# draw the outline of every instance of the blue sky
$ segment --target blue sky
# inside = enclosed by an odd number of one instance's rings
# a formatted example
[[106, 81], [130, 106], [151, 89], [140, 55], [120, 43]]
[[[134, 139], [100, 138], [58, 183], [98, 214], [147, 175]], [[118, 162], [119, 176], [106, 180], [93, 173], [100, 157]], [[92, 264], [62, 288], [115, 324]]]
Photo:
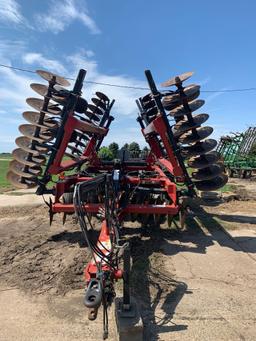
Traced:
[[[256, 2], [252, 0], [236, 1], [227, 0], [203, 1], [140, 0], [136, 1], [98, 0], [0, 0], [0, 63], [32, 70], [42, 68], [74, 78], [80, 67], [88, 69], [87, 80], [142, 87], [146, 86], [143, 70], [150, 68], [157, 82], [162, 82], [174, 75], [188, 71], [196, 71], [191, 81], [201, 83], [201, 98], [206, 99], [206, 105], [199, 111], [210, 113], [208, 124], [214, 126], [216, 138], [225, 133], [246, 129], [249, 125], [256, 125], [255, 91], [224, 93], [205, 93], [204, 90], [220, 90], [256, 87], [255, 71], [256, 63], [255, 25]], [[32, 74], [0, 68], [0, 152], [10, 151], [15, 147], [14, 140], [19, 135], [18, 125], [23, 123], [22, 112], [29, 109], [25, 101], [26, 97], [34, 96], [29, 84], [40, 79]], [[146, 92], [139, 90], [125, 89], [85, 84], [84, 95], [88, 100], [96, 90], [105, 92], [110, 98], [115, 98], [116, 102], [112, 113], [116, 118], [105, 144], [115, 141], [121, 144], [135, 140], [145, 145], [136, 120], [137, 111], [134, 100]]]

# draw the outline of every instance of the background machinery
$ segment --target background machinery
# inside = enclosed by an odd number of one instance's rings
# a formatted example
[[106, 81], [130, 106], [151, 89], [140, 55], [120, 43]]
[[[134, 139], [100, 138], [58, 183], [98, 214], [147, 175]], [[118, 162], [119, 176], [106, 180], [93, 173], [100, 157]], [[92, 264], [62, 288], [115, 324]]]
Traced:
[[[97, 92], [89, 104], [82, 96], [82, 89], [86, 71], [80, 70], [72, 90], [68, 90], [69, 82], [64, 78], [40, 69], [37, 74], [47, 81], [47, 84], [31, 84], [32, 89], [43, 97], [39, 98], [28, 98], [27, 102], [34, 110], [24, 112], [23, 116], [28, 123], [18, 127], [22, 135], [15, 140], [18, 148], [13, 151], [13, 157], [7, 177], [12, 184], [19, 188], [30, 188], [37, 187], [36, 194], [41, 195], [49, 193], [55, 197], [48, 203], [51, 222], [55, 213], [66, 214], [75, 213], [87, 244], [91, 251], [92, 258], [85, 268], [86, 291], [84, 301], [89, 312], [88, 319], [96, 319], [98, 309], [102, 304], [104, 315], [104, 338], [107, 338], [108, 328], [107, 308], [111, 303], [115, 295], [114, 282], [123, 278], [123, 299], [120, 309], [124, 316], [131, 316], [132, 310], [130, 296], [129, 277], [130, 265], [129, 246], [123, 237], [125, 233], [124, 220], [138, 221], [145, 227], [158, 226], [167, 220], [170, 225], [177, 216], [183, 226], [187, 209], [187, 198], [196, 196], [197, 190], [204, 191], [216, 190], [224, 185], [228, 179], [218, 152], [214, 151], [217, 142], [209, 137], [213, 130], [210, 126], [202, 126], [210, 116], [204, 113], [192, 114], [205, 103], [199, 99], [200, 86], [193, 84], [184, 86], [183, 82], [192, 76], [191, 72], [175, 77], [161, 84], [173, 90], [158, 91], [150, 70], [145, 71], [150, 92], [136, 100], [139, 111], [137, 119], [144, 137], [150, 148], [149, 154], [143, 159], [129, 159], [125, 153], [119, 159], [108, 161], [100, 159], [97, 154], [114, 118], [110, 114], [114, 102], [101, 92]], [[96, 215], [101, 222], [101, 228], [96, 239], [92, 236], [93, 227], [91, 217]]]
[[256, 168], [256, 127], [249, 127], [245, 132], [241, 133], [232, 133], [228, 136], [223, 136], [221, 137], [216, 150], [221, 154], [225, 166], [230, 177], [236, 176], [244, 178], [251, 177], [254, 172], [255, 172]]

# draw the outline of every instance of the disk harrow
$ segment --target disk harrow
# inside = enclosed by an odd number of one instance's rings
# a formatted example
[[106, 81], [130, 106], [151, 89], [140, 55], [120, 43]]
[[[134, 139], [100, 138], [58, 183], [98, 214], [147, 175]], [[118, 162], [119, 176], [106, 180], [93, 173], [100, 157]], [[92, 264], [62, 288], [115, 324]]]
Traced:
[[255, 174], [256, 166], [256, 157], [255, 153], [256, 139], [256, 127], [249, 127], [245, 132], [239, 133], [232, 133], [227, 136], [222, 136], [219, 141], [217, 148], [217, 150], [221, 155], [228, 173], [232, 177], [235, 175], [244, 178], [251, 177], [254, 172]]
[[[69, 83], [65, 78], [40, 69], [37, 74], [49, 83], [45, 84], [32, 83], [31, 87], [41, 98], [28, 98], [27, 102], [34, 111], [24, 111], [23, 116], [28, 123], [18, 127], [22, 135], [15, 140], [18, 148], [13, 151], [13, 157], [7, 177], [12, 184], [19, 188], [28, 188], [37, 187], [37, 195], [49, 193], [55, 197], [48, 203], [51, 222], [55, 213], [63, 213], [63, 224], [66, 220], [66, 215], [75, 213], [87, 244], [91, 251], [92, 258], [85, 268], [86, 291], [84, 301], [85, 305], [88, 309], [88, 317], [91, 321], [96, 318], [98, 309], [102, 304], [104, 320], [104, 339], [108, 334], [108, 322], [107, 309], [115, 297], [114, 282], [123, 278], [123, 299], [119, 314], [126, 317], [132, 317], [135, 311], [130, 296], [129, 272], [130, 268], [129, 246], [125, 238], [126, 229], [123, 224], [124, 220], [138, 221], [144, 228], [156, 227], [167, 221], [169, 225], [178, 220], [179, 227], [183, 228], [186, 214], [189, 210], [186, 199], [195, 197], [198, 190], [215, 190], [223, 186], [227, 181], [223, 165], [220, 161], [220, 154], [214, 150], [217, 144], [215, 140], [208, 138], [213, 131], [211, 127], [201, 125], [208, 120], [209, 114], [191, 114], [203, 105], [204, 101], [199, 99], [200, 87], [194, 84], [183, 87], [183, 82], [191, 77], [193, 73], [187, 73], [168, 80], [162, 85], [175, 87], [175, 90], [158, 91], [149, 69], [145, 73], [150, 90], [148, 94], [136, 100], [139, 110], [138, 119], [142, 133], [150, 148], [150, 153], [144, 158], [128, 159], [125, 152], [120, 159], [106, 161], [99, 158], [97, 153], [113, 119], [110, 112], [114, 102], [101, 92], [96, 92], [89, 104], [82, 96], [82, 89], [86, 71], [81, 69], [72, 90], [68, 90]], [[91, 216], [96, 216], [102, 223], [97, 241], [92, 237], [93, 227], [91, 223]], [[57, 181], [51, 182], [56, 174], [60, 177]], [[192, 174], [188, 168], [193, 168]]]
[[[207, 138], [213, 133], [213, 128], [208, 126], [202, 127], [201, 125], [207, 121], [209, 115], [204, 113], [202, 114], [193, 115], [192, 112], [197, 110], [204, 104], [203, 100], [197, 99], [200, 94], [200, 86], [195, 84], [189, 85], [184, 87], [183, 82], [189, 79], [193, 73], [189, 72], [171, 79], [163, 83], [162, 86], [175, 86], [176, 90], [161, 92], [157, 91], [155, 85], [149, 72], [148, 73], [148, 79], [152, 89], [152, 93], [140, 98], [137, 102], [140, 112], [139, 121], [141, 125], [144, 136], [149, 143], [153, 152], [159, 159], [166, 158], [173, 164], [175, 157], [179, 162], [179, 166], [174, 174], [178, 176], [183, 173], [186, 186], [191, 189], [195, 186], [198, 190], [205, 191], [215, 190], [223, 186], [227, 181], [227, 176], [224, 172], [224, 167], [219, 161], [221, 155], [214, 151], [217, 144], [215, 140]], [[187, 166], [198, 170], [191, 173], [192, 182], [187, 172]], [[165, 110], [169, 111], [166, 115]]]

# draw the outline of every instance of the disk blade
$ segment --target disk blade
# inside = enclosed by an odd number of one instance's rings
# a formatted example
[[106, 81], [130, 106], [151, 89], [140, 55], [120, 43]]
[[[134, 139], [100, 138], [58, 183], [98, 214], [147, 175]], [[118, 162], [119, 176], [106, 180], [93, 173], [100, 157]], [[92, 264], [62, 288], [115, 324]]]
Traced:
[[19, 131], [25, 136], [41, 143], [47, 142], [53, 139], [54, 138], [54, 134], [45, 130], [39, 132], [39, 136], [37, 137], [34, 136], [37, 128], [36, 126], [28, 124], [24, 124], [19, 126]]
[[202, 114], [200, 114], [192, 116], [193, 122], [191, 122], [187, 120], [182, 120], [175, 124], [175, 125], [173, 128], [174, 132], [174, 136], [177, 137], [181, 135], [187, 131], [191, 130], [191, 129], [199, 127], [202, 124], [206, 122], [209, 117], [209, 115], [204, 113]]
[[[183, 105], [180, 106], [176, 108], [171, 111], [170, 111], [169, 115], [171, 116], [178, 117], [183, 116], [187, 114], [187, 112]], [[197, 99], [190, 102], [189, 103], [190, 112], [192, 112], [197, 110], [202, 106], [203, 106], [205, 102], [204, 100]]]
[[143, 108], [146, 110], [150, 109], [155, 107], [156, 105], [154, 100], [153, 100], [143, 103]]
[[147, 109], [146, 115], [150, 117], [158, 114], [158, 110], [157, 107], [154, 107], [152, 108], [148, 110]]
[[220, 155], [219, 153], [215, 151], [211, 151], [211, 152], [205, 154], [198, 157], [191, 158], [188, 162], [188, 166], [192, 168], [202, 169], [214, 163], [220, 159]]
[[198, 190], [203, 191], [213, 191], [218, 189], [222, 187], [226, 184], [228, 180], [228, 176], [225, 174], [221, 174], [217, 176], [217, 177], [210, 180], [206, 180], [195, 182], [195, 185]]
[[[32, 124], [41, 128], [42, 129], [50, 129], [48, 128], [56, 129], [58, 126], [58, 122], [51, 118], [51, 117], [44, 114], [32, 111], [27, 111], [23, 113], [24, 120], [25, 119]], [[42, 123], [39, 123], [39, 122], [42, 118]]]
[[[25, 151], [34, 155], [37, 156], [41, 154], [47, 154], [51, 147], [46, 144], [41, 144], [34, 140], [24, 136], [20, 136], [22, 137], [18, 137], [15, 141], [18, 147], [19, 147]], [[33, 142], [33, 147], [32, 145]]]
[[77, 101], [76, 108], [75, 106], [75, 111], [79, 113], [85, 113], [87, 109], [88, 105], [87, 101], [83, 98], [79, 97]]
[[46, 96], [46, 95], [48, 91], [48, 86], [44, 85], [45, 84], [31, 83], [30, 86], [36, 93], [42, 96]]
[[27, 189], [31, 188], [36, 187], [37, 183], [31, 180], [22, 178], [18, 175], [12, 172], [13, 171], [8, 171], [6, 177], [9, 182], [14, 186], [17, 188], [23, 189]]
[[[167, 110], [171, 110], [177, 107], [178, 106], [182, 105], [182, 98], [178, 92], [164, 97], [162, 102], [165, 109]], [[186, 100], [190, 102], [196, 99], [200, 94], [200, 86], [195, 84], [193, 84], [183, 89], [186, 96]]]
[[208, 139], [206, 140], [187, 147], [182, 147], [182, 155], [185, 157], [189, 157], [198, 155], [202, 155], [212, 150], [216, 147], [217, 143], [217, 141], [213, 139]]
[[[35, 178], [40, 175], [42, 170], [40, 166], [29, 167], [15, 160], [12, 160], [9, 164], [9, 169], [14, 173], [22, 177], [28, 178], [30, 179]], [[23, 169], [25, 168], [26, 170]]]
[[34, 156], [36, 155], [34, 155], [28, 160], [29, 153], [19, 148], [16, 148], [12, 153], [14, 159], [24, 164], [32, 167], [34, 166], [41, 165], [45, 163], [46, 159], [43, 155]]
[[32, 154], [36, 156], [38, 156], [40, 154], [38, 150], [36, 150], [32, 149], [32, 140], [24, 136], [22, 136], [17, 138], [16, 138], [15, 142], [19, 148], [20, 147], [23, 150]]
[[201, 127], [196, 129], [189, 133], [187, 133], [179, 137], [178, 142], [180, 142], [184, 144], [189, 144], [197, 142], [203, 140], [211, 135], [213, 131], [213, 128], [208, 126], [204, 126], [206, 127]]
[[192, 173], [192, 178], [195, 180], [208, 180], [214, 178], [218, 175], [222, 173], [224, 170], [224, 165], [221, 163], [216, 163]]
[[51, 102], [49, 102], [47, 109], [48, 110], [42, 110], [44, 104], [44, 100], [36, 98], [27, 98], [26, 100], [27, 104], [34, 108], [35, 109], [42, 112], [46, 114], [55, 115], [60, 115], [61, 113], [61, 109], [55, 104]]
[[96, 106], [100, 108], [104, 111], [106, 110], [106, 104], [102, 101], [99, 99], [95, 97], [94, 97], [92, 98], [91, 99], [91, 100]]
[[145, 103], [151, 101], [153, 99], [151, 93], [150, 93], [146, 95], [145, 96], [140, 98], [143, 103]]
[[184, 81], [188, 79], [192, 76], [194, 72], [187, 72], [185, 73], [184, 73], [180, 75], [174, 77], [162, 83], [161, 84], [162, 87], [167, 87], [172, 86], [178, 84], [179, 84]]
[[95, 93], [98, 98], [104, 102], [109, 102], [109, 98], [103, 93], [98, 91]]
[[65, 77], [59, 76], [57, 75], [47, 71], [41, 70], [36, 70], [36, 73], [42, 77], [44, 79], [48, 81], [52, 81], [54, 80], [56, 84], [58, 84], [62, 86], [67, 87], [70, 85], [69, 81], [64, 78]]

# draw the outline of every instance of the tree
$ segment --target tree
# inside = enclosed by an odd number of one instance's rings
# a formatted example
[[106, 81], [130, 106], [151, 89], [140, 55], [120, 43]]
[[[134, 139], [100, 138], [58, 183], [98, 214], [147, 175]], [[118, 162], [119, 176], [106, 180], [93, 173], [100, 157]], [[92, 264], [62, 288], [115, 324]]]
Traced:
[[112, 152], [113, 156], [113, 158], [117, 158], [118, 154], [119, 146], [116, 142], [112, 142], [109, 146], [110, 147], [108, 147], [111, 152]]
[[114, 157], [112, 153], [108, 147], [101, 147], [98, 153], [98, 156], [103, 159], [106, 160], [112, 160]]
[[129, 145], [129, 149], [128, 149], [130, 153], [131, 157], [139, 157], [141, 151], [140, 148], [139, 144], [137, 142], [133, 142]]
[[123, 149], [129, 150], [129, 144], [127, 143], [125, 143], [122, 148]]
[[150, 150], [147, 146], [145, 146], [142, 151], [142, 157], [146, 158], [149, 154]]

